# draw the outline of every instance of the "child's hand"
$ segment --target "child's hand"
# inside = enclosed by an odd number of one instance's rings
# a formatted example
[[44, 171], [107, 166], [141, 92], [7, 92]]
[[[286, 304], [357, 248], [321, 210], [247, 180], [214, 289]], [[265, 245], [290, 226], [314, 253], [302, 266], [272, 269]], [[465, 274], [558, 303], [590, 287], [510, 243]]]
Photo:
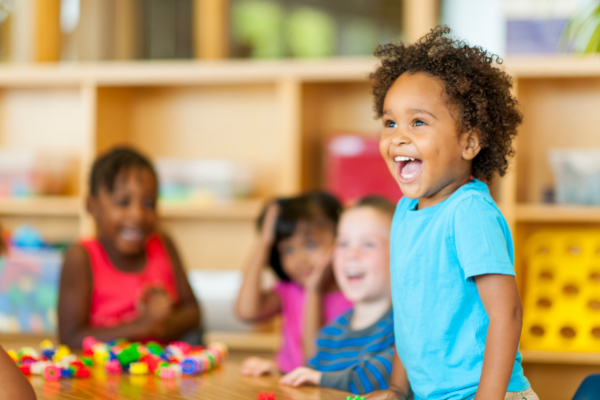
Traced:
[[247, 376], [255, 376], [253, 377], [264, 375], [278, 375], [279, 371], [275, 362], [274, 361], [261, 358], [257, 357], [252, 357], [245, 359], [242, 363], [240, 371], [242, 375]]
[[279, 207], [276, 202], [272, 202], [267, 208], [263, 221], [262, 225], [261, 234], [261, 240], [264, 245], [270, 246], [274, 243], [275, 239], [275, 229], [277, 220], [279, 213]]
[[323, 373], [306, 367], [299, 367], [297, 368], [280, 379], [279, 383], [285, 385], [296, 387], [303, 385], [310, 385], [319, 386], [322, 374]]
[[326, 249], [316, 257], [313, 268], [306, 280], [304, 285], [307, 290], [319, 291], [320, 292], [333, 277], [332, 266], [333, 246]]
[[138, 305], [141, 317], [151, 322], [163, 321], [168, 317], [171, 312], [173, 304], [171, 298], [164, 289], [158, 288], [152, 288], [147, 291]]
[[407, 395], [399, 389], [396, 389], [392, 387], [391, 388], [384, 390], [375, 391], [370, 393], [365, 396], [365, 400], [404, 400], [409, 399]]

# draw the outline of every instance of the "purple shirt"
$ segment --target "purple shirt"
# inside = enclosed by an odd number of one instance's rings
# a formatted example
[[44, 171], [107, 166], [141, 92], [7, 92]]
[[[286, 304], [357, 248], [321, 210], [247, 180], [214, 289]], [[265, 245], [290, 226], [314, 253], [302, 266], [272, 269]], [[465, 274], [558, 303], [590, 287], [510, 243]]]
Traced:
[[[274, 288], [275, 293], [279, 295], [281, 301], [283, 322], [283, 343], [276, 356], [276, 360], [279, 368], [284, 372], [289, 372], [298, 367], [305, 365], [305, 361], [302, 348], [303, 320], [305, 300], [305, 293], [303, 288], [299, 285], [293, 282], [280, 281]], [[329, 324], [338, 317], [352, 308], [352, 304], [343, 295], [340, 291], [335, 291], [324, 295], [323, 300], [323, 313], [325, 324]]]

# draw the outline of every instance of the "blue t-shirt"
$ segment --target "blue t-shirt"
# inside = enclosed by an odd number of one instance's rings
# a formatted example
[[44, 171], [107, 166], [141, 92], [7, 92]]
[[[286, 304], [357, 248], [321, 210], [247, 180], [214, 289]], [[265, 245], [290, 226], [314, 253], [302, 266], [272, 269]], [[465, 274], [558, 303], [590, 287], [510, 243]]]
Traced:
[[[438, 400], [445, 399], [471, 399], [475, 395], [481, 375], [487, 331], [489, 322], [473, 277], [488, 273], [514, 275], [514, 251], [509, 227], [490, 195], [487, 185], [477, 180], [472, 180], [440, 204], [417, 211], [418, 200], [404, 197], [398, 204], [393, 221], [391, 235], [391, 277], [395, 335], [397, 352], [405, 367], [416, 399]], [[521, 356], [518, 352], [507, 391], [522, 391], [530, 387], [521, 367]]]

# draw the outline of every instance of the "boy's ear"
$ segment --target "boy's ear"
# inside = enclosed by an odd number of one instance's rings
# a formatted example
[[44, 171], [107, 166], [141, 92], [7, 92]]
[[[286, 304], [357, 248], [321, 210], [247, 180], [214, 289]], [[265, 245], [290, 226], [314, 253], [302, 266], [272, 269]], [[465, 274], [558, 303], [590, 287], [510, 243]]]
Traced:
[[481, 137], [477, 129], [472, 129], [463, 133], [465, 135], [464, 142], [465, 145], [463, 149], [462, 156], [463, 159], [469, 161], [474, 159], [481, 150]]

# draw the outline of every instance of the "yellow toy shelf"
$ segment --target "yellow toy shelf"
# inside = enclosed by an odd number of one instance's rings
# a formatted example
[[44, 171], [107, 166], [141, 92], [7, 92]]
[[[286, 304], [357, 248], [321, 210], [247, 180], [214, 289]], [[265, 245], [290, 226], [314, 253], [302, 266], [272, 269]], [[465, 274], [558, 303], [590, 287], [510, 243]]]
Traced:
[[577, 352], [600, 352], [600, 229], [563, 230], [553, 229], [538, 230], [528, 239], [525, 249], [528, 267], [526, 272], [523, 333], [521, 341], [522, 349]]

